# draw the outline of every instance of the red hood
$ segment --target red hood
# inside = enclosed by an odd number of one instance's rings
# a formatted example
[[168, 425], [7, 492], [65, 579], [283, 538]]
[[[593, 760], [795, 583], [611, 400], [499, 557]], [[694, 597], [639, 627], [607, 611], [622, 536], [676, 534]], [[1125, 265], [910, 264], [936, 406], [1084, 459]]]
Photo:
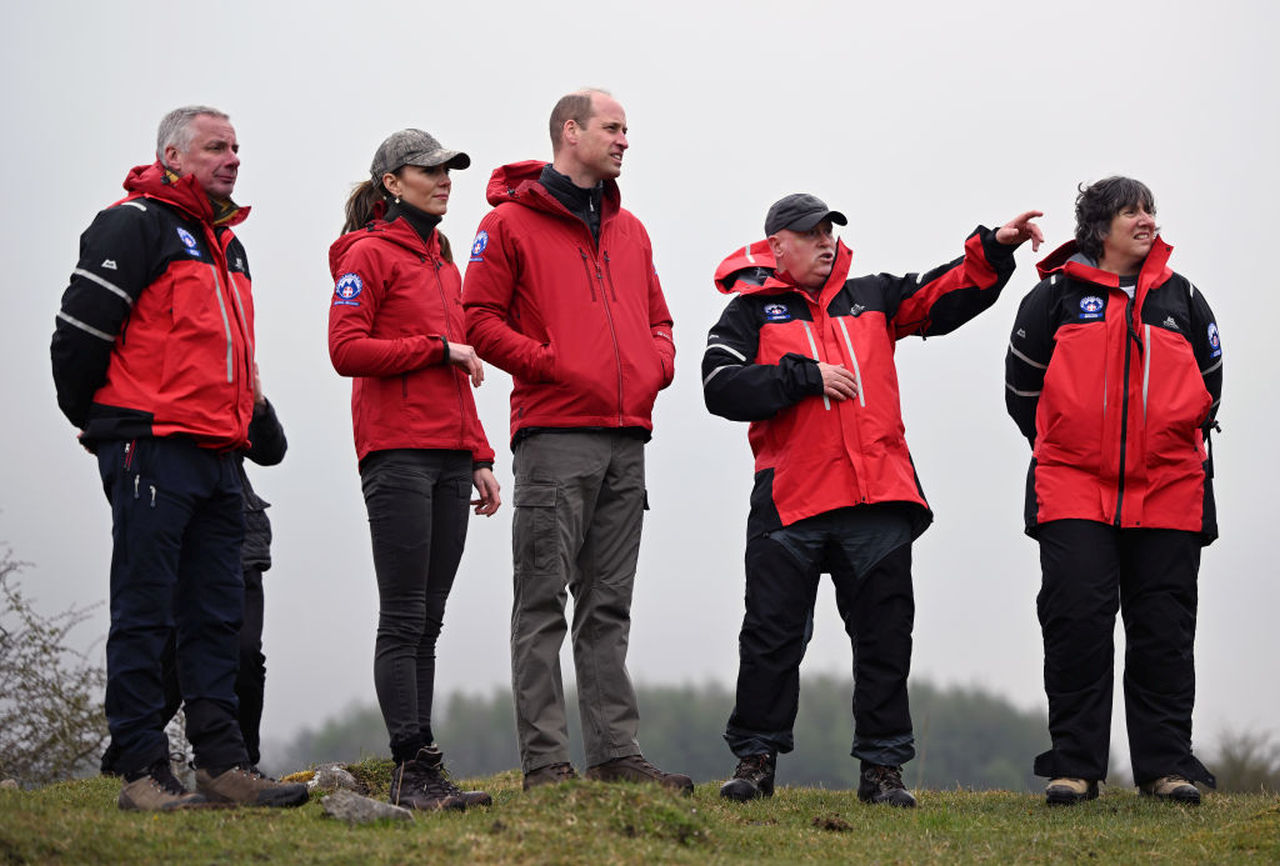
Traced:
[[[775, 274], [775, 263], [767, 239], [762, 239], [735, 251], [725, 258], [716, 270], [714, 279], [717, 289], [724, 294], [775, 293], [798, 290], [797, 286], [788, 279], [778, 278]], [[821, 295], [826, 295], [834, 287], [843, 285], [851, 264], [852, 252], [842, 241], [837, 241], [836, 256], [832, 271], [823, 287]]]
[[[1087, 263], [1079, 252], [1078, 243], [1073, 239], [1060, 246], [1036, 265], [1041, 280], [1061, 271], [1065, 276], [1108, 287], [1119, 287], [1119, 276], [1100, 269]], [[1173, 272], [1167, 263], [1173, 248], [1158, 235], [1140, 270], [1138, 284], [1140, 290], [1161, 284], [1171, 277]]]
[[405, 219], [399, 218], [389, 223], [380, 218], [385, 208], [375, 207], [375, 220], [365, 226], [342, 235], [331, 244], [329, 255], [329, 263], [332, 276], [336, 279], [340, 276], [339, 270], [340, 262], [352, 246], [367, 239], [372, 239], [401, 246], [416, 255], [439, 258], [441, 254], [438, 231], [433, 231], [430, 237], [430, 244], [425, 244], [419, 234]]
[[[167, 171], [158, 161], [152, 164], [136, 166], [129, 171], [123, 184], [124, 189], [131, 194], [125, 200], [144, 196], [156, 199], [176, 207], [202, 222], [212, 225], [215, 218], [212, 204], [209, 197], [199, 185], [194, 176], [186, 175], [171, 182]], [[234, 212], [231, 216], [222, 220], [218, 225], [233, 226], [245, 221], [251, 208], [232, 205]]]
[[[514, 202], [563, 216], [570, 215], [568, 210], [538, 182], [542, 171], [549, 163], [541, 160], [528, 160], [500, 166], [492, 172], [486, 191], [487, 202], [494, 207], [506, 202]], [[601, 212], [602, 221], [609, 219], [620, 209], [620, 191], [615, 181], [607, 179], [604, 184]]]

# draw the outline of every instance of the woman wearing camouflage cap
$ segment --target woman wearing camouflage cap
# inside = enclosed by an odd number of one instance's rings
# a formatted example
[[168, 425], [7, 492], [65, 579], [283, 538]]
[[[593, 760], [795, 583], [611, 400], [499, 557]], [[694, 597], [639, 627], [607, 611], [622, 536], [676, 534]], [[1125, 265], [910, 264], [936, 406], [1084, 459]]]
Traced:
[[330, 246], [330, 265], [335, 284], [329, 319], [329, 349], [337, 373], [351, 377], [354, 436], [369, 521], [380, 601], [374, 668], [375, 684], [394, 762], [390, 798], [393, 804], [424, 810], [456, 809], [492, 803], [486, 792], [461, 792], [448, 779], [431, 728], [436, 643], [446, 603], [463, 550], [470, 504], [480, 515], [492, 515], [500, 505], [499, 486], [491, 469], [494, 457], [477, 415], [470, 387], [483, 383], [483, 365], [470, 345], [462, 343], [461, 279], [446, 238], [437, 230], [451, 193], [450, 170], [469, 167], [468, 154], [447, 149], [422, 129], [404, 129], [389, 136], [375, 152], [369, 175], [348, 197], [343, 235]]

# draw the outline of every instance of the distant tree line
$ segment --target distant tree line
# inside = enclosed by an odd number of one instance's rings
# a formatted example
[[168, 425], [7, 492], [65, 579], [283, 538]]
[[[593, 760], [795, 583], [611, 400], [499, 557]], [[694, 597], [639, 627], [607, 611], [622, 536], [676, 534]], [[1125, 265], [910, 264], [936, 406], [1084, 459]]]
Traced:
[[[1031, 758], [1049, 746], [1044, 713], [1019, 710], [1006, 701], [976, 688], [939, 688], [924, 680], [911, 685], [911, 701], [916, 724], [917, 758], [907, 767], [907, 779], [914, 787], [1032, 790], [1044, 785], [1030, 773]], [[736, 761], [721, 738], [733, 701], [732, 691], [717, 683], [694, 686], [638, 686], [642, 718], [640, 737], [646, 755], [658, 765], [685, 772], [701, 783], [728, 777]], [[852, 735], [851, 682], [832, 676], [816, 676], [804, 680], [795, 731], [796, 749], [779, 762], [779, 784], [847, 788], [857, 785], [858, 762], [849, 756]], [[454, 774], [478, 777], [519, 766], [510, 694], [501, 688], [487, 697], [457, 693], [441, 702], [435, 732]], [[347, 761], [388, 752], [385, 729], [376, 707], [353, 707], [314, 730], [303, 731], [278, 757], [282, 770], [330, 760]], [[577, 714], [571, 714], [570, 730], [576, 766], [584, 766]]]

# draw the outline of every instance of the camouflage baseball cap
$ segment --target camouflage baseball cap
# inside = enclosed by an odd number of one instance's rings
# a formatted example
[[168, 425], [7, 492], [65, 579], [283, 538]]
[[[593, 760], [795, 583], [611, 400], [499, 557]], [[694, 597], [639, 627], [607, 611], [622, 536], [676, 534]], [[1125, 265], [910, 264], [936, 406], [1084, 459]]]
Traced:
[[446, 149], [430, 134], [420, 129], [408, 128], [394, 133], [383, 141], [375, 153], [370, 169], [371, 177], [377, 182], [385, 173], [392, 172], [405, 165], [432, 167], [443, 165], [451, 169], [467, 169], [471, 161], [466, 153]]
[[818, 225], [823, 219], [830, 218], [833, 223], [843, 226], [847, 224], [847, 219], [842, 213], [830, 209], [822, 200], [810, 194], [796, 193], [784, 197], [773, 204], [768, 211], [765, 222], [765, 234], [770, 237], [780, 230], [787, 229], [798, 232], [806, 232]]

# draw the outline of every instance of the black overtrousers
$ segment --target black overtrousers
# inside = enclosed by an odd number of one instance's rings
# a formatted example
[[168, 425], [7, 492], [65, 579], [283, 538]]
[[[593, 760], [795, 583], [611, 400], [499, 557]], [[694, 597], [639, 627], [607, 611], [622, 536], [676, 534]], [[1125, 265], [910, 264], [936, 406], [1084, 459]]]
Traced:
[[1038, 527], [1043, 583], [1036, 602], [1044, 643], [1044, 676], [1052, 749], [1035, 758], [1036, 775], [1103, 780], [1107, 774], [1113, 686], [1115, 613], [1121, 610], [1126, 642], [1123, 682], [1126, 718], [1134, 782], [1139, 785], [1172, 773], [1213, 785], [1213, 777], [1191, 753], [1191, 720], [1195, 691], [1194, 646], [1201, 539], [1195, 532], [1160, 529], [1120, 529], [1094, 521], [1068, 519], [1049, 522]]

